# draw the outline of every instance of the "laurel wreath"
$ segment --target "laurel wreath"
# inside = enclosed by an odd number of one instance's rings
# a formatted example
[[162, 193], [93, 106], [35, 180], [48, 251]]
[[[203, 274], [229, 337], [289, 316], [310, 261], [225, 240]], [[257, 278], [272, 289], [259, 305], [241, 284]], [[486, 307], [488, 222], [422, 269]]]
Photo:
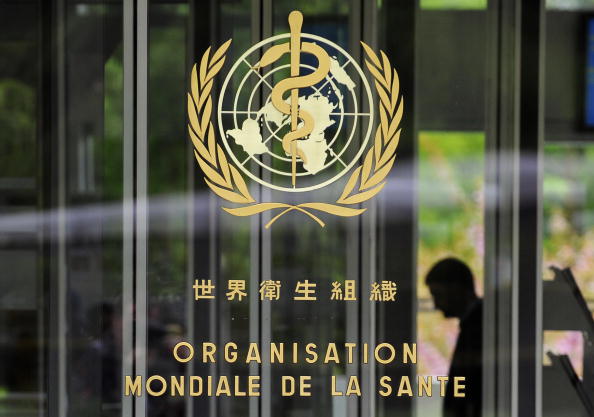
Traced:
[[324, 222], [311, 211], [313, 210], [344, 217], [350, 217], [362, 214], [367, 209], [348, 207], [368, 201], [382, 190], [387, 176], [394, 164], [401, 131], [399, 127], [403, 113], [403, 99], [400, 95], [398, 74], [383, 51], [379, 51], [381, 58], [365, 43], [361, 42], [366, 55], [365, 64], [375, 80], [375, 85], [379, 100], [379, 124], [375, 133], [374, 145], [367, 152], [361, 165], [351, 174], [340, 196], [334, 204], [317, 202], [311, 202], [294, 205], [274, 202], [257, 202], [251, 195], [244, 179], [235, 166], [229, 163], [221, 146], [215, 139], [215, 130], [211, 121], [213, 106], [211, 94], [215, 77], [224, 65], [226, 53], [231, 43], [231, 39], [221, 45], [212, 55], [210, 46], [202, 56], [199, 68], [194, 64], [191, 75], [191, 91], [188, 95], [187, 105], [189, 121], [188, 128], [196, 159], [205, 176], [204, 180], [213, 192], [226, 201], [242, 205], [235, 208], [222, 207], [227, 212], [236, 216], [250, 216], [272, 210], [283, 209], [264, 226], [268, 229], [274, 222], [284, 215], [294, 210], [304, 213], [318, 223], [321, 227], [325, 226]]

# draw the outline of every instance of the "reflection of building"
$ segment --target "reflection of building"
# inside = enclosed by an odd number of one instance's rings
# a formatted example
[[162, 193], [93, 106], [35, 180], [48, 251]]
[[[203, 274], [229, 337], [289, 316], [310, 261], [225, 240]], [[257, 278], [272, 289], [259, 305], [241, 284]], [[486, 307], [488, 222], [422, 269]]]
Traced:
[[[185, 97], [188, 69], [206, 47], [233, 37], [233, 57], [260, 39], [286, 29], [286, 16], [296, 2], [251, 0], [191, 1], [21, 1], [3, 2], [0, 6], [0, 261], [0, 415], [98, 416], [161, 415], [394, 415], [439, 415], [439, 398], [333, 398], [323, 395], [310, 399], [281, 398], [269, 383], [261, 399], [189, 399], [166, 403], [123, 400], [116, 393], [119, 373], [178, 372], [168, 360], [168, 348], [178, 340], [290, 341], [302, 337], [319, 342], [363, 341], [420, 342], [420, 364], [393, 369], [361, 365], [314, 368], [303, 365], [287, 368], [188, 365], [187, 371], [202, 374], [317, 375], [316, 389], [326, 390], [327, 376], [360, 374], [369, 393], [378, 374], [436, 373], [447, 366], [456, 327], [436, 316], [418, 279], [435, 260], [449, 253], [464, 258], [478, 274], [485, 300], [485, 407], [486, 415], [536, 415], [542, 386], [542, 261], [570, 267], [591, 311], [594, 300], [594, 149], [591, 132], [584, 127], [586, 1], [571, 1], [572, 9], [559, 10], [560, 1], [550, 1], [542, 17], [536, 7], [509, 0], [399, 0], [387, 2], [319, 1], [303, 3], [307, 31], [326, 37], [360, 58], [359, 39], [385, 50], [398, 67], [408, 107], [396, 166], [383, 196], [366, 215], [356, 220], [333, 219], [323, 231], [294, 216], [264, 232], [257, 220], [234, 219], [217, 210], [195, 169], [185, 131]], [[259, 303], [255, 288], [264, 279], [278, 279], [289, 287], [306, 278], [319, 282], [352, 279], [363, 285], [386, 279], [398, 282], [398, 302], [373, 305], [362, 297], [358, 303]], [[194, 278], [209, 278], [224, 284], [230, 279], [247, 279], [249, 301], [194, 303], [189, 288]], [[555, 354], [568, 354], [578, 372], [584, 356], [555, 342]]]

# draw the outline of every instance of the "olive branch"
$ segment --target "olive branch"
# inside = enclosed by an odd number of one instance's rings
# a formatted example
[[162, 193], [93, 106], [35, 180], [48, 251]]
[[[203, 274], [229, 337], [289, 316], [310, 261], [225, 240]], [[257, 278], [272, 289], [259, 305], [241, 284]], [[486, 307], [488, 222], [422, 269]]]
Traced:
[[235, 208], [222, 207], [227, 213], [237, 216], [250, 216], [272, 210], [283, 209], [264, 226], [268, 228], [282, 216], [294, 210], [303, 212], [324, 228], [325, 223], [310, 211], [313, 210], [344, 217], [353, 217], [361, 214], [367, 209], [349, 207], [369, 200], [382, 190], [387, 176], [394, 164], [401, 131], [399, 127], [403, 113], [403, 99], [399, 95], [399, 81], [397, 72], [392, 67], [384, 52], [380, 51], [381, 58], [365, 43], [361, 42], [366, 54], [365, 64], [375, 80], [375, 86], [380, 100], [379, 107], [380, 122], [376, 130], [374, 144], [366, 154], [362, 164], [350, 176], [341, 195], [334, 204], [317, 202], [312, 202], [293, 205], [285, 203], [269, 202], [257, 203], [252, 196], [242, 176], [234, 165], [229, 163], [221, 146], [216, 143], [214, 128], [211, 121], [212, 111], [212, 100], [211, 95], [214, 78], [222, 68], [225, 61], [225, 54], [232, 41], [230, 39], [211, 55], [210, 46], [202, 57], [199, 69], [194, 65], [191, 75], [191, 93], [188, 93], [188, 129], [194, 148], [194, 155], [205, 176], [205, 181], [212, 191], [224, 200], [243, 205]]
[[211, 94], [215, 75], [221, 70], [225, 61], [225, 54], [232, 40], [228, 40], [210, 57], [210, 47], [205, 51], [198, 71], [195, 64], [191, 74], [191, 93], [188, 93], [188, 114], [189, 120], [188, 129], [194, 148], [194, 155], [205, 176], [205, 182], [218, 196], [228, 201], [240, 204], [249, 204], [255, 202], [243, 178], [237, 169], [229, 163], [222, 148], [215, 140], [215, 131], [211, 119], [213, 105]]

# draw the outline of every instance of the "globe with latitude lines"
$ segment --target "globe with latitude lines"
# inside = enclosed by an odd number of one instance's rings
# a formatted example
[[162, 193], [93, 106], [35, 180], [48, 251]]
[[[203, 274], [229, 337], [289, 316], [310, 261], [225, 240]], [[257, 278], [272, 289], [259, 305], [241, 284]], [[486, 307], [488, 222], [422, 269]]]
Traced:
[[[288, 154], [282, 145], [282, 137], [291, 130], [291, 117], [275, 108], [272, 101], [272, 91], [279, 82], [291, 76], [289, 72], [290, 64], [287, 59], [281, 60], [264, 70], [256, 68], [262, 53], [272, 46], [288, 40], [290, 34], [286, 33], [263, 40], [245, 51], [235, 62], [225, 78], [218, 101], [218, 126], [225, 149], [238, 168], [251, 179], [271, 189], [289, 192], [303, 192], [318, 189], [337, 181], [358, 163], [371, 135], [373, 123], [372, 96], [369, 84], [359, 65], [343, 48], [320, 36], [304, 33], [300, 34], [302, 40], [321, 46], [330, 58], [329, 70], [326, 76], [316, 84], [299, 89], [298, 98], [299, 108], [308, 112], [313, 117], [313, 127], [308, 135], [295, 141], [302, 157], [297, 159], [296, 169], [291, 166], [292, 155]], [[315, 57], [302, 53], [299, 65], [299, 75], [304, 76], [315, 71], [318, 63]]]

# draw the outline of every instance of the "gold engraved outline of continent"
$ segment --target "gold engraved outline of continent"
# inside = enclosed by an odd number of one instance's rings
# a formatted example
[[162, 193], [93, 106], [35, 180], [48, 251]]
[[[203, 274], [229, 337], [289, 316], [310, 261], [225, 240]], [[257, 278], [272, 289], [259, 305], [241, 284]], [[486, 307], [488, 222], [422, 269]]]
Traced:
[[231, 42], [230, 39], [210, 56], [210, 46], [202, 57], [199, 70], [195, 64], [191, 76], [191, 91], [188, 95], [188, 128], [196, 159], [205, 174], [205, 181], [214, 193], [225, 200], [242, 205], [236, 208], [222, 207], [228, 213], [237, 216], [250, 216], [272, 210], [283, 209], [264, 226], [268, 228], [282, 216], [294, 210], [302, 212], [324, 227], [324, 222], [311, 211], [318, 211], [339, 216], [350, 217], [362, 214], [367, 209], [346, 207], [359, 204], [372, 198], [384, 188], [386, 178], [394, 163], [401, 132], [399, 126], [403, 115], [404, 99], [400, 94], [398, 74], [383, 51], [380, 51], [381, 60], [369, 46], [361, 42], [367, 58], [365, 63], [375, 80], [375, 85], [379, 98], [380, 123], [376, 130], [374, 144], [367, 153], [362, 164], [350, 176], [341, 195], [334, 204], [315, 202], [293, 205], [285, 203], [259, 203], [254, 200], [243, 178], [235, 166], [227, 161], [225, 154], [215, 139], [214, 127], [210, 119], [212, 114], [212, 99], [211, 95], [214, 78], [221, 69], [225, 60], [225, 54]]
[[[370, 111], [368, 126], [359, 150], [349, 163], [338, 173], [324, 182], [307, 187], [300, 188], [282, 187], [264, 181], [245, 168], [236, 157], [226, 139], [222, 121], [222, 106], [224, 98], [224, 94], [236, 69], [241, 65], [246, 65], [243, 60], [257, 50], [268, 44], [281, 40], [290, 38], [290, 33], [283, 33], [263, 40], [254, 45], [244, 52], [235, 62], [229, 71], [222, 85], [219, 99], [217, 107], [217, 112], [219, 133], [222, 139], [225, 148], [230, 157], [243, 173], [253, 180], [264, 186], [278, 191], [289, 192], [302, 192], [311, 191], [322, 188], [338, 180], [353, 168], [362, 155], [370, 140], [375, 116], [372, 108]], [[356, 70], [363, 83], [368, 102], [372, 105], [373, 101], [370, 85], [363, 71], [355, 60], [344, 49], [325, 38], [313, 34], [301, 33], [301, 38], [309, 39], [328, 44], [337, 50], [346, 57]]]

